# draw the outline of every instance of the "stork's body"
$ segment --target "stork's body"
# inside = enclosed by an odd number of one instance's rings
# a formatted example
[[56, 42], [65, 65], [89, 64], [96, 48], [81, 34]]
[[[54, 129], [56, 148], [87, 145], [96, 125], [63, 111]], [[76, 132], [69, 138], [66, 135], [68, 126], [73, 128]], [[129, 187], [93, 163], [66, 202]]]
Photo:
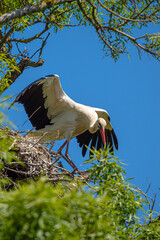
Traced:
[[94, 125], [98, 119], [98, 116], [96, 112], [90, 107], [89, 107], [73, 102], [69, 109], [67, 109], [61, 113], [53, 117], [50, 123], [52, 123], [50, 125], [46, 125], [45, 127], [41, 129], [36, 131], [37, 132], [33, 134], [39, 136], [44, 132], [46, 132], [46, 134], [42, 140], [44, 142], [48, 141], [48, 140], [52, 141], [56, 139], [56, 140], [60, 140], [65, 138], [70, 139], [71, 139], [77, 136], [85, 131], [90, 129], [93, 132]]
[[67, 143], [66, 151], [65, 156], [70, 159], [68, 154], [68, 150], [69, 142], [72, 138], [77, 137], [80, 147], [82, 147], [82, 155], [84, 156], [87, 150], [86, 145], [88, 146], [91, 140], [91, 147], [97, 147], [97, 149], [101, 148], [105, 143], [109, 145], [113, 149], [113, 140], [115, 145], [116, 149], [118, 149], [118, 142], [115, 134], [110, 123], [109, 115], [106, 111], [102, 109], [94, 108], [77, 103], [71, 99], [66, 95], [62, 89], [59, 79], [59, 75], [49, 75], [34, 82], [27, 87], [17, 96], [12, 105], [16, 102], [22, 103], [24, 106], [30, 120], [32, 124], [37, 130], [31, 134], [37, 137], [41, 137], [43, 135], [41, 142], [45, 142], [64, 139], [67, 139], [60, 149], [60, 152]]

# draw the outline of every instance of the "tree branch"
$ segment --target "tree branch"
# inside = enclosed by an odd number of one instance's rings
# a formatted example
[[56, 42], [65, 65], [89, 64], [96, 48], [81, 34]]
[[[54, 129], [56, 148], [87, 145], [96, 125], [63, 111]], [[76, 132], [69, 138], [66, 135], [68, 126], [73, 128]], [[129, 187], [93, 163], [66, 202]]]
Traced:
[[[11, 72], [10, 82], [9, 85], [10, 85], [16, 81], [16, 80], [23, 72], [27, 67], [39, 67], [43, 65], [44, 61], [45, 60], [41, 60], [41, 57], [43, 49], [50, 34], [49, 32], [47, 36], [45, 39], [42, 43], [41, 48], [36, 51], [35, 54], [31, 55], [33, 56], [30, 58], [24, 57], [18, 64], [19, 71], [15, 70], [16, 71]], [[31, 58], [33, 58], [38, 51], [39, 51], [39, 55], [38, 60], [37, 62], [33, 61], [31, 61]], [[3, 89], [2, 94], [7, 88], [7, 86]]]
[[[15, 70], [16, 71], [11, 72], [11, 78], [10, 76], [11, 83], [10, 85], [15, 82], [16, 79], [22, 74], [25, 69], [25, 68], [30, 67], [39, 67], [43, 65], [44, 62], [45, 61], [40, 59], [36, 62], [32, 61], [28, 59], [22, 59], [18, 65], [19, 71]], [[4, 91], [8, 88], [6, 87], [3, 91]]]
[[[41, 5], [32, 5], [26, 6], [22, 8], [12, 11], [8, 13], [6, 13], [0, 16], [0, 24], [2, 24], [6, 23], [11, 20], [22, 17], [24, 16], [34, 14], [32, 13], [44, 12], [44, 11], [52, 6], [52, 4], [48, 4], [44, 5], [40, 4]], [[76, 0], [56, 0], [54, 4], [57, 5], [58, 5], [68, 2], [72, 2]]]
[[28, 43], [36, 39], [40, 38], [41, 34], [42, 35], [49, 29], [48, 24], [46, 24], [45, 29], [39, 33], [34, 35], [34, 36], [31, 37], [26, 39], [9, 39], [8, 38], [7, 43], [10, 42], [18, 42], [27, 44]]

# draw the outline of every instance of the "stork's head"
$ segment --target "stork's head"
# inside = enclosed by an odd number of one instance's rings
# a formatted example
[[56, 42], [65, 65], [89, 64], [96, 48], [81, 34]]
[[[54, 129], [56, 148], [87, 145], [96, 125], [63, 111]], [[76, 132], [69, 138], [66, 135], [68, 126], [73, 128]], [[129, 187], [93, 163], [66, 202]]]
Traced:
[[98, 118], [97, 124], [98, 122], [98, 128], [100, 132], [104, 145], [105, 145], [106, 141], [105, 136], [105, 128], [107, 123], [106, 122], [103, 118]]
[[106, 142], [105, 137], [105, 128], [107, 123], [106, 123], [105, 119], [101, 118], [98, 118], [96, 122], [95, 122], [93, 126], [92, 124], [92, 128], [91, 126], [89, 130], [91, 133], [95, 133], [98, 129], [99, 130], [104, 144], [104, 146]]

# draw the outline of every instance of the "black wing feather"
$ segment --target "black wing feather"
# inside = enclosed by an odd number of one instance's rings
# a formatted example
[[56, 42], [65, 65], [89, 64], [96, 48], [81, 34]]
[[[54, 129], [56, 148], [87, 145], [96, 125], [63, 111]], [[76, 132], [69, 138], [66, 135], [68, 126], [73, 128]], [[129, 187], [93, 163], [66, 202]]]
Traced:
[[116, 135], [113, 129], [112, 129], [111, 133], [114, 143], [116, 150], [118, 150], [118, 140]]
[[79, 147], [82, 147], [84, 143], [85, 141], [86, 143], [86, 141], [89, 137], [91, 134], [89, 131], [87, 131], [85, 132], [80, 135], [79, 136], [77, 139], [78, 144], [79, 142]]
[[[82, 147], [82, 156], [84, 157], [86, 153], [87, 149], [87, 146], [88, 148], [91, 140], [92, 140], [90, 147], [92, 149], [93, 147], [98, 150], [101, 148], [103, 148], [103, 143], [99, 130], [93, 134], [91, 134], [88, 130], [83, 133], [77, 136], [76, 137], [80, 147]], [[113, 129], [111, 131], [106, 129], [105, 131], [106, 141], [106, 145], [109, 146], [110, 150], [110, 152], [113, 152], [113, 141], [115, 146], [115, 147], [118, 151], [118, 141], [115, 133]], [[90, 152], [90, 157], [92, 154], [92, 152]], [[96, 144], [97, 142], [97, 146]]]
[[89, 137], [85, 138], [85, 142], [82, 143], [83, 148], [82, 149], [82, 156], [84, 157], [86, 153], [87, 149], [86, 145], [87, 146], [89, 146], [89, 144], [92, 138], [93, 137], [91, 133], [87, 130], [86, 133], [86, 135]]
[[39, 85], [39, 82], [46, 78], [42, 78], [34, 82], [24, 89], [15, 99], [13, 103], [16, 102], [22, 103], [24, 106], [26, 112], [32, 124], [36, 129], [36, 130], [44, 128], [46, 125], [50, 125], [50, 120], [47, 115], [47, 109], [44, 108], [45, 99], [43, 96], [42, 88], [42, 84]]
[[[98, 137], [98, 132], [97, 132], [93, 134], [92, 135], [92, 143], [91, 141], [90, 149], [95, 149], [96, 144]], [[92, 156], [93, 154], [90, 150], [90, 156], [91, 158], [91, 154]]]
[[113, 152], [113, 144], [111, 132], [108, 130], [107, 129], [108, 142], [108, 146], [107, 144], [108, 148], [109, 146], [110, 152]]

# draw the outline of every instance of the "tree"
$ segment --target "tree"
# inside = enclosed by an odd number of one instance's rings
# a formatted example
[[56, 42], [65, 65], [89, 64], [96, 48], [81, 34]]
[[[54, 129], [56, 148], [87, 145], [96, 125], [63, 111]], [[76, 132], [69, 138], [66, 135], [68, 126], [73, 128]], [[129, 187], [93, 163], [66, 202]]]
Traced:
[[[16, 80], [19, 75], [28, 67], [40, 67], [45, 62], [41, 58], [43, 49], [49, 36], [49, 31], [57, 32], [65, 27], [73, 27], [83, 25], [93, 27], [97, 33], [99, 38], [103, 45], [104, 51], [106, 55], [110, 55], [113, 59], [117, 60], [121, 54], [129, 54], [128, 50], [127, 50], [130, 43], [137, 47], [140, 56], [142, 51], [146, 52], [159, 60], [160, 55], [159, 51], [160, 37], [159, 33], [146, 34], [134, 36], [134, 29], [144, 29], [154, 24], [158, 24], [160, 20], [159, 12], [160, 6], [159, 1], [147, 0], [140, 1], [136, 0], [132, 1], [121, 0], [109, 1], [104, 1], [96, 0], [92, 1], [88, 0], [84, 1], [78, 0], [58, 0], [56, 1], [48, 0], [9, 1], [11, 0], [5, 1], [2, 0], [0, 6], [0, 13], [1, 11], [0, 22], [1, 27], [0, 36], [1, 36], [0, 45], [1, 73], [1, 80], [0, 91], [1, 93]], [[25, 33], [28, 27], [32, 28], [36, 25], [41, 25], [41, 30], [32, 36], [25, 36]], [[35, 40], [39, 39], [41, 45], [33, 52], [29, 52], [29, 44]]]
[[[113, 156], [108, 155], [107, 149], [95, 153], [95, 158], [88, 161], [93, 165], [86, 177], [80, 177], [66, 172], [61, 168], [62, 172], [58, 173], [61, 178], [53, 179], [55, 172], [51, 172], [52, 169], [43, 165], [39, 172], [35, 171], [35, 162], [31, 161], [30, 169], [26, 163], [26, 159], [30, 159], [33, 153], [22, 153], [22, 147], [28, 150], [26, 140], [11, 129], [0, 127], [0, 182], [1, 186], [0, 195], [1, 200], [0, 209], [0, 239], [115, 239], [159, 239], [160, 232], [159, 221], [159, 215], [153, 211], [155, 201], [140, 189], [130, 184], [129, 180], [125, 180], [125, 173], [122, 167], [122, 163]], [[138, 28], [145, 28], [159, 23], [159, 1], [104, 1], [74, 1], [70, 0], [54, 1], [35, 1], [31, 0], [19, 1], [1, 1], [0, 6], [1, 14], [0, 18], [1, 30], [0, 47], [1, 69], [1, 83], [0, 88], [1, 94], [9, 86], [29, 67], [40, 67], [44, 62], [41, 57], [49, 35], [49, 31], [57, 32], [65, 27], [77, 27], [82, 25], [94, 27], [103, 45], [105, 54], [116, 60], [123, 54], [128, 54], [127, 49], [130, 43], [137, 47], [139, 54], [144, 51], [159, 60], [159, 33], [153, 33], [135, 37], [133, 31]], [[33, 150], [37, 152], [37, 161], [44, 152], [50, 161], [54, 153], [50, 156], [48, 151], [36, 143]], [[31, 28], [40, 24], [41, 30], [32, 36], [26, 34], [28, 26]], [[39, 46], [31, 52], [27, 49], [34, 40], [39, 40]], [[144, 221], [138, 219], [138, 213], [140, 209], [144, 211], [145, 217]], [[4, 123], [5, 113], [0, 116], [0, 121]], [[145, 212], [146, 202], [150, 209]], [[34, 172], [30, 171], [34, 165]], [[5, 110], [5, 101], [3, 105]]]

